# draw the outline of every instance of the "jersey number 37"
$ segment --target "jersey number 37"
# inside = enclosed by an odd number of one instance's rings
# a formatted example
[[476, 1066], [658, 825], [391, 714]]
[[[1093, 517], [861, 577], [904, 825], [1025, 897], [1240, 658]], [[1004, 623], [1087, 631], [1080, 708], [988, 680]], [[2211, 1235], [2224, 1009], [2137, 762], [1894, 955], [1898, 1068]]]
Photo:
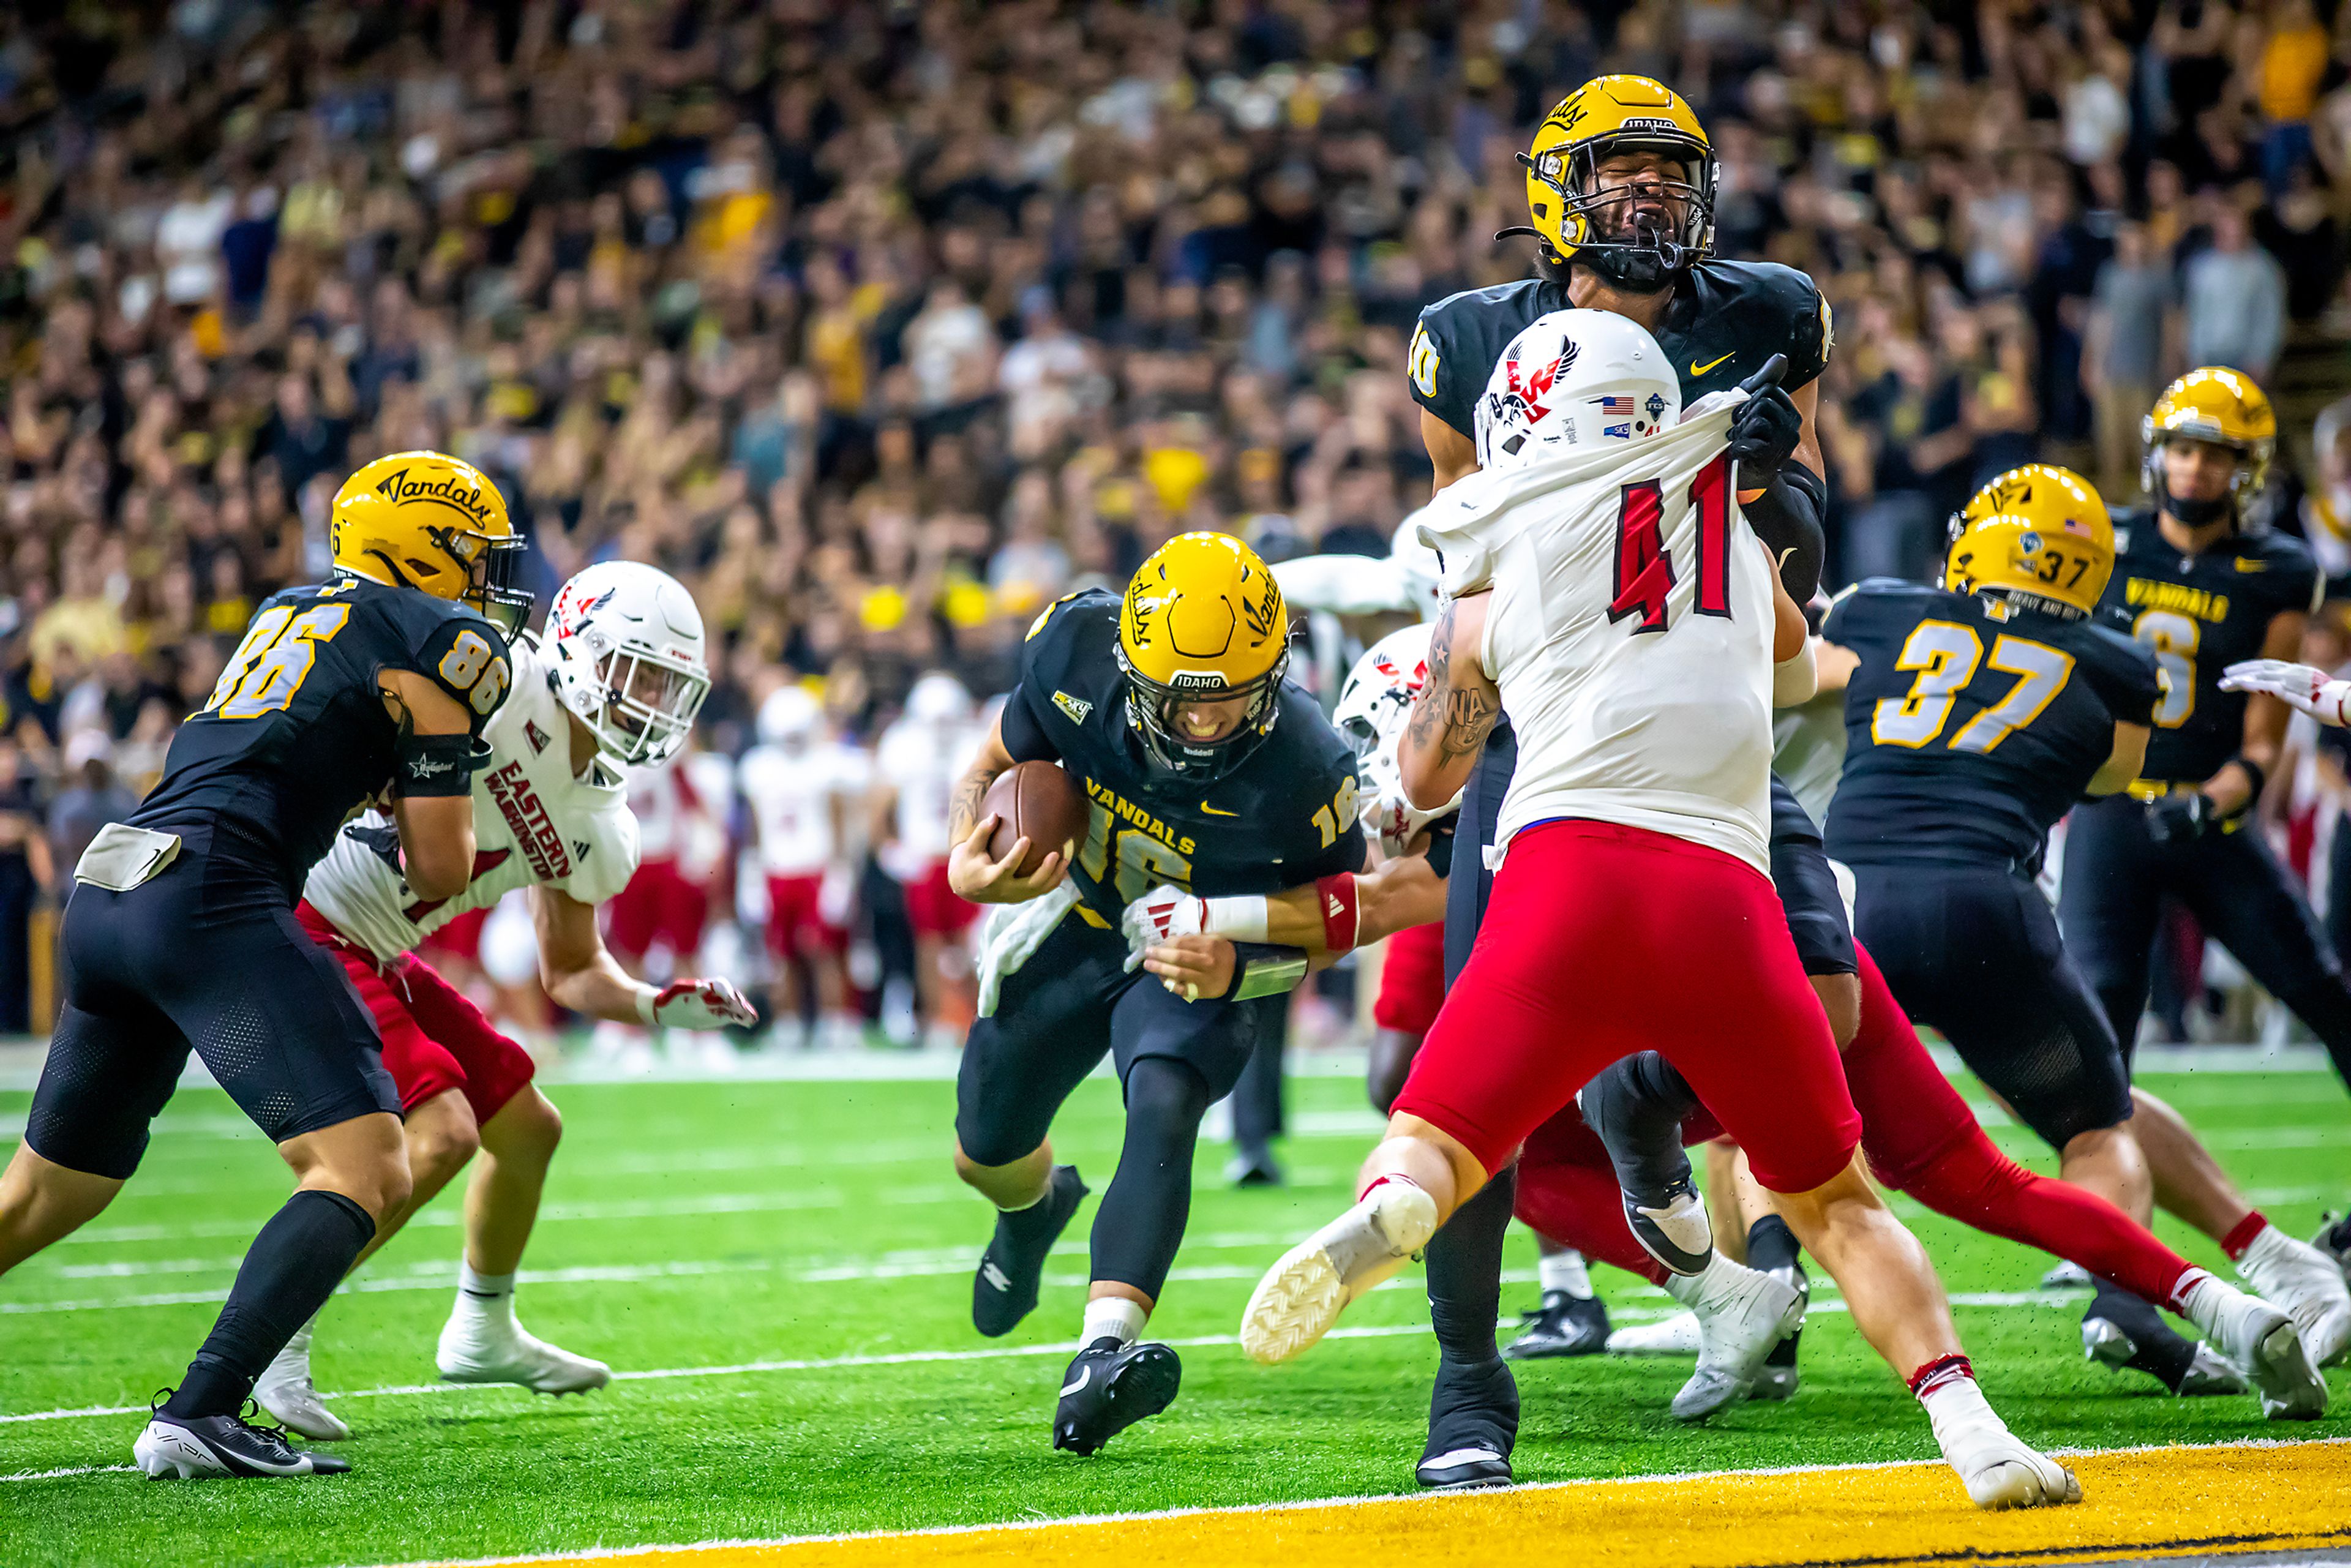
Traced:
[[[1950, 621], [1922, 621], [1907, 637], [1896, 663], [1897, 670], [1917, 672], [1907, 695], [1880, 700], [1872, 711], [1871, 733], [1874, 743], [1920, 749], [1941, 735], [1960, 695], [1985, 660], [1983, 643], [1974, 629]], [[1951, 750], [1990, 753], [2016, 730], [2028, 727], [2053, 702], [2069, 679], [2075, 662], [2072, 654], [2024, 638], [2001, 633], [1991, 644], [1990, 669], [2018, 677], [2000, 701], [1987, 705], [1949, 738]]]

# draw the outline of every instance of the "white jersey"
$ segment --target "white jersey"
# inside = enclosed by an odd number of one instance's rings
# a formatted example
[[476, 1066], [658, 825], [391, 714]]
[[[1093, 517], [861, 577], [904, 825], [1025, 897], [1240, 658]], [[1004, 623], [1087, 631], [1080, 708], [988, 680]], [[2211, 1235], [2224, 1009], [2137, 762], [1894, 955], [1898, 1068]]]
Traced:
[[[484, 728], [491, 759], [475, 776], [472, 799], [475, 848], [473, 879], [464, 893], [444, 901], [419, 900], [388, 861], [352, 837], [343, 835], [308, 873], [304, 897], [342, 934], [384, 962], [414, 947], [425, 936], [462, 914], [494, 904], [508, 891], [536, 883], [555, 887], [585, 904], [599, 904], [624, 887], [639, 863], [638, 832], [618, 774], [599, 756], [583, 777], [574, 777], [569, 718], [549, 683], [547, 659], [530, 641], [514, 643], [515, 682], [511, 696]], [[389, 827], [391, 819], [371, 813], [362, 826]]]
[[1475, 473], [1439, 493], [1423, 535], [1443, 555], [1448, 593], [1490, 589], [1480, 664], [1499, 688], [1518, 739], [1518, 764], [1497, 824], [1498, 847], [1527, 826], [1555, 818], [1593, 819], [1668, 834], [1732, 854], [1767, 873], [1774, 612], [1770, 563], [1737, 505], [1727, 464], [1719, 466], [1731, 413], [1723, 406], [1641, 443], [1583, 449], [1509, 471]]
[[874, 766], [877, 776], [895, 790], [893, 841], [883, 853], [885, 868], [903, 881], [920, 874], [929, 866], [946, 858], [951, 847], [948, 830], [952, 792], [979, 744], [979, 734], [967, 725], [940, 726], [903, 717], [884, 730], [877, 744]]
[[782, 877], [820, 874], [846, 854], [848, 847], [836, 823], [836, 813], [852, 813], [866, 784], [867, 767], [863, 754], [849, 747], [825, 741], [797, 752], [765, 744], [746, 751], [737, 768], [737, 782], [757, 826], [759, 861], [766, 874]]

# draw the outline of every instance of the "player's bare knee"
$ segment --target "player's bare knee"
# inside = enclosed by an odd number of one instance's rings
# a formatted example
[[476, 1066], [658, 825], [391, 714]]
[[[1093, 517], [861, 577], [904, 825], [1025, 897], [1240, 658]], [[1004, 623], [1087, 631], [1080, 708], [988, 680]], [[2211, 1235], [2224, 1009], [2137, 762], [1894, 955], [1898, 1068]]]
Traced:
[[524, 1160], [543, 1165], [550, 1159], [561, 1141], [563, 1126], [560, 1112], [535, 1086], [527, 1084], [480, 1127], [480, 1145], [496, 1158]]
[[1849, 1046], [1859, 1030], [1862, 1003], [1861, 985], [1857, 974], [1815, 974], [1809, 977], [1827, 1016], [1836, 1045], [1840, 1051]]

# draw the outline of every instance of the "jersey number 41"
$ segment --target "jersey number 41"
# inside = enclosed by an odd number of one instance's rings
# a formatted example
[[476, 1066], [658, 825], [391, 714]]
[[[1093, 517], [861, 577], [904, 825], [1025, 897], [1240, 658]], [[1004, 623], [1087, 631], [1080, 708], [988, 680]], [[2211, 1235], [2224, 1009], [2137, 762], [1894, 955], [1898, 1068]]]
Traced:
[[[1651, 479], [1621, 486], [1614, 557], [1614, 594], [1606, 611], [1611, 623], [1635, 617], [1635, 634], [1666, 631], [1668, 622], [1668, 597], [1677, 580], [1673, 559], [1664, 539], [1664, 500], [1661, 482]], [[1697, 514], [1695, 612], [1699, 615], [1731, 618], [1729, 562], [1729, 479], [1728, 457], [1723, 455], [1708, 464], [1692, 481], [1687, 496]]]

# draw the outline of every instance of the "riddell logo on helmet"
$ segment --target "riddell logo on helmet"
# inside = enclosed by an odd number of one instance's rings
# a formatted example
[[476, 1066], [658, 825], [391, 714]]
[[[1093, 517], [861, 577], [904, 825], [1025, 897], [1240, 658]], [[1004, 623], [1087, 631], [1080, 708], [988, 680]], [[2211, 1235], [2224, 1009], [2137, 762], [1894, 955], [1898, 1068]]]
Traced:
[[375, 486], [375, 491], [400, 507], [413, 503], [448, 507], [477, 524], [488, 517], [495, 507], [482, 487], [453, 476], [434, 481], [410, 480], [411, 470], [402, 469], [387, 476]]

